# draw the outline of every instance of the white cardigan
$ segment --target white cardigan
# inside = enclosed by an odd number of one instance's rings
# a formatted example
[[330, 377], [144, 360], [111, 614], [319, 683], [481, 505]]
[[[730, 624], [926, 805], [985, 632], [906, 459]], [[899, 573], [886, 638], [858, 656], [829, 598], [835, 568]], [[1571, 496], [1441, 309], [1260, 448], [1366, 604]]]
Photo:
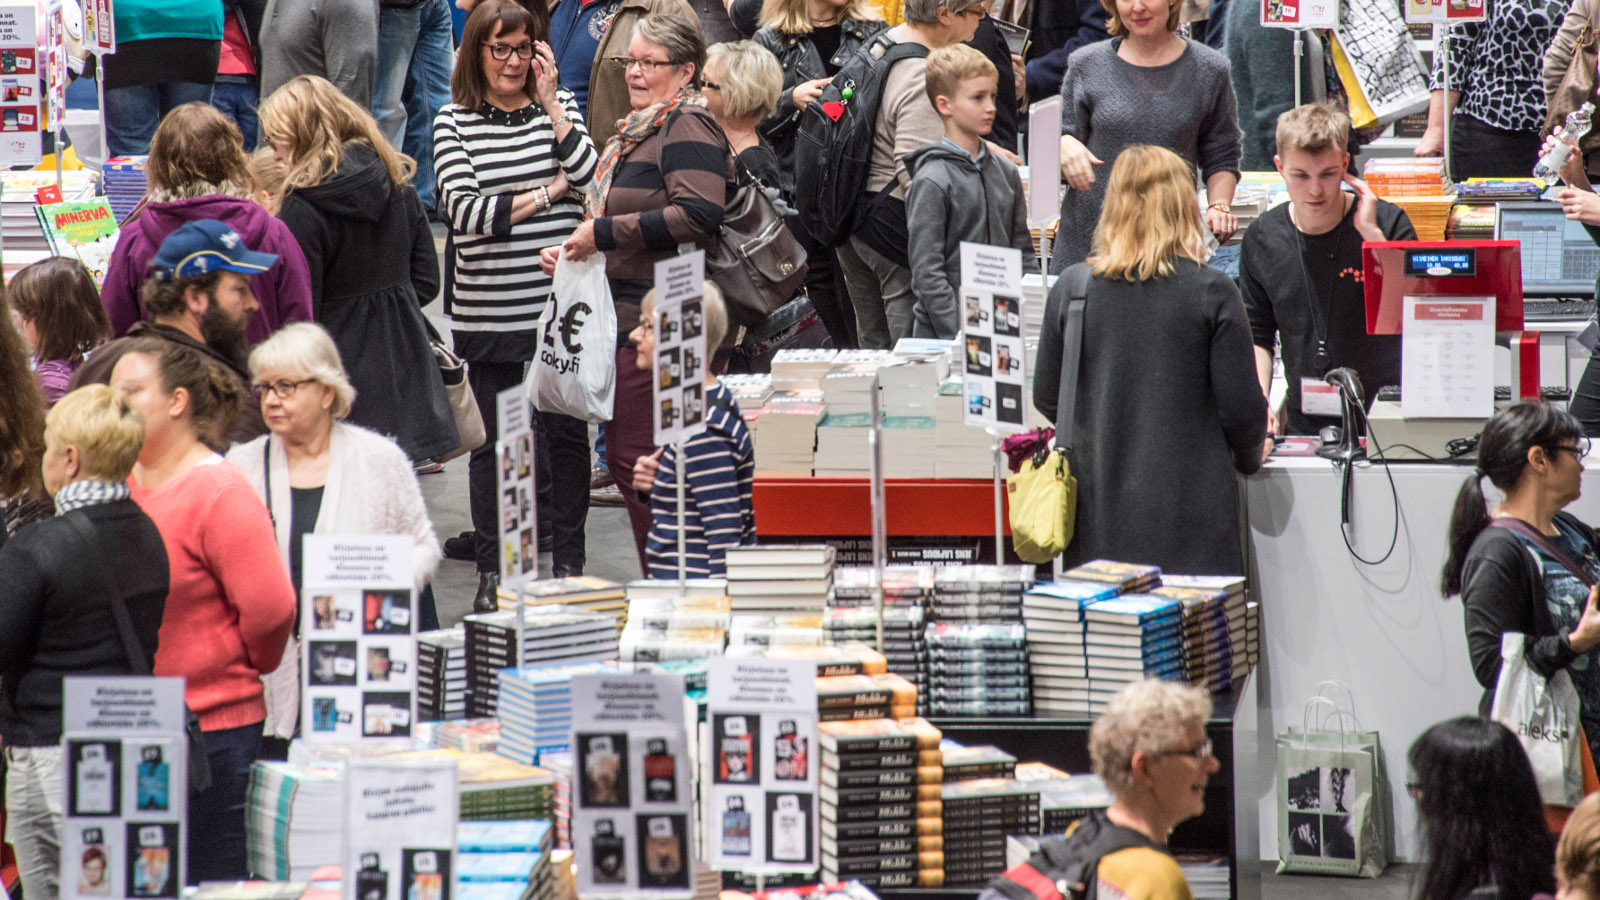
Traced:
[[[405, 534], [414, 537], [414, 586], [418, 594], [432, 578], [443, 555], [410, 461], [394, 442], [374, 432], [336, 420], [332, 427], [328, 475], [314, 532], [334, 534]], [[240, 468], [274, 515], [277, 541], [287, 567], [288, 563], [292, 500], [286, 452], [281, 440], [271, 441], [272, 497], [266, 497], [263, 459], [267, 435], [231, 448], [226, 458]], [[297, 640], [290, 642], [296, 652], [286, 652], [278, 669], [263, 678], [268, 709], [264, 731], [268, 736], [292, 737], [299, 710], [300, 665]]]

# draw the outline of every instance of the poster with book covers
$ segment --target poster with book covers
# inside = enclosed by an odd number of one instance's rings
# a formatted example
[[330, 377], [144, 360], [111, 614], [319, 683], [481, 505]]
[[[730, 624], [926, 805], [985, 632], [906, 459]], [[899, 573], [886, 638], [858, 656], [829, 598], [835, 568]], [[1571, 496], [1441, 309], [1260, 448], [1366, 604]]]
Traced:
[[64, 683], [63, 792], [60, 843], [60, 896], [67, 898], [131, 897], [136, 898], [177, 898], [186, 883], [186, 831], [188, 770], [184, 684], [181, 678], [123, 677], [73, 677]]
[[711, 728], [711, 752], [703, 755], [710, 769], [702, 777], [710, 845], [706, 854], [713, 868], [760, 874], [811, 872], [818, 868], [819, 822], [816, 795], [819, 777], [817, 738], [817, 666], [813, 661], [715, 657], [708, 661], [707, 715]]
[[579, 896], [592, 900], [607, 898], [689, 898], [695, 894], [692, 888], [695, 865], [689, 747], [685, 721], [683, 677], [677, 675], [574, 675], [571, 683], [573, 718], [572, 746], [574, 788], [571, 830]]
[[41, 117], [44, 83], [41, 78], [40, 13], [34, 1], [16, 2], [0, 3], [0, 166], [37, 165], [42, 159]]
[[309, 534], [303, 539], [301, 736], [310, 744], [346, 743], [367, 739], [410, 738], [415, 717], [416, 677], [416, 600], [413, 584], [413, 545], [410, 536]]
[[497, 502], [499, 533], [500, 584], [503, 589], [514, 594], [523, 583], [537, 578], [538, 566], [537, 499], [535, 487], [534, 439], [525, 390], [520, 385], [497, 394]]
[[458, 822], [458, 774], [455, 760], [408, 760], [356, 757], [346, 763], [341, 896], [345, 900], [373, 900], [377, 898], [404, 898], [408, 900], [451, 900], [455, 892], [454, 854]]
[[1006, 433], [1025, 430], [1027, 414], [1023, 303], [1020, 250], [962, 241], [960, 249], [962, 278], [960, 292], [962, 332], [959, 344], [964, 376], [964, 423]]
[[652, 404], [654, 411], [654, 443], [658, 446], [676, 445], [706, 430], [705, 377], [708, 361], [705, 321], [703, 307], [704, 251], [697, 250], [655, 263], [654, 336], [654, 374]]

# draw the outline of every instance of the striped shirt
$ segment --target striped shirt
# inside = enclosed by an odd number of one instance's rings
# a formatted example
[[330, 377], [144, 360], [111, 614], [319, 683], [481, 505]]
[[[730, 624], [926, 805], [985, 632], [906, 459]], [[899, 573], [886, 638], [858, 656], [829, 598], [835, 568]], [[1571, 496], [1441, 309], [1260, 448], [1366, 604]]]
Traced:
[[[573, 125], [566, 138], [557, 145], [551, 118], [538, 103], [509, 113], [487, 105], [474, 112], [454, 103], [442, 108], [434, 123], [434, 147], [439, 196], [453, 234], [454, 274], [446, 311], [457, 334], [457, 350], [469, 358], [477, 358], [460, 343], [493, 340], [493, 336], [522, 331], [531, 357], [536, 324], [551, 290], [550, 278], [539, 268], [540, 249], [562, 243], [584, 219], [583, 189], [592, 179], [598, 156], [571, 93], [563, 89], [557, 94]], [[514, 195], [550, 183], [562, 170], [573, 187], [551, 209], [512, 224], [511, 217]]]
[[[719, 383], [706, 389], [708, 413], [707, 430], [685, 443], [685, 553], [687, 577], [724, 577], [726, 549], [756, 542], [752, 494], [754, 463], [753, 444], [736, 402], [727, 388]], [[678, 573], [678, 536], [676, 447], [665, 448], [651, 495], [652, 523], [646, 539], [646, 558], [650, 578], [675, 579]]]

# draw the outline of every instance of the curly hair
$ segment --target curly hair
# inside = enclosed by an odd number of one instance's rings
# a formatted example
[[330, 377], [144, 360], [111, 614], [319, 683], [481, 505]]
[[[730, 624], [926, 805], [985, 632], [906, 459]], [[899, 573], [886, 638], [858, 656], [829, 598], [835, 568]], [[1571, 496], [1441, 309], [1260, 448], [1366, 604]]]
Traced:
[[1152, 755], [1170, 751], [1183, 741], [1188, 728], [1205, 724], [1212, 711], [1212, 700], [1203, 690], [1185, 683], [1148, 679], [1127, 686], [1112, 699], [1107, 709], [1091, 726], [1089, 748], [1093, 771], [1102, 778], [1113, 794], [1124, 795], [1134, 786], [1132, 767], [1133, 756], [1139, 752]]

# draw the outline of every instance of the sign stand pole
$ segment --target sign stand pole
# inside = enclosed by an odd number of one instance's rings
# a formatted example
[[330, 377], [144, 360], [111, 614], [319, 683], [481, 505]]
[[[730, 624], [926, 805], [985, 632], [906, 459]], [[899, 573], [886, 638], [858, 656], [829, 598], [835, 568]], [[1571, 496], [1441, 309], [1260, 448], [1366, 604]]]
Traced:
[[1000, 434], [997, 429], [989, 429], [993, 459], [993, 485], [995, 544], [995, 566], [1004, 565], [1004, 525], [1003, 502], [1003, 484], [1005, 465]]
[[678, 590], [680, 599], [686, 596], [686, 505], [684, 443], [680, 441], [674, 445], [675, 454], [676, 496], [678, 527], [677, 542], [678, 570]]
[[884, 572], [886, 561], [886, 537], [885, 502], [882, 450], [880, 384], [878, 376], [874, 375], [871, 391], [871, 411], [872, 423], [869, 431], [870, 495], [873, 563], [872, 594], [875, 613], [877, 649], [882, 652], [884, 641], [883, 609], [884, 605]]
[[1442, 115], [1444, 175], [1448, 179], [1452, 178], [1452, 168], [1451, 164], [1452, 150], [1451, 124], [1452, 110], [1449, 100], [1451, 73], [1449, 48], [1450, 42], [1447, 24], [1439, 23], [1434, 26], [1438, 52], [1441, 57], [1441, 85], [1443, 93]]
[[1294, 32], [1294, 95], [1296, 107], [1303, 104], [1302, 93], [1302, 61], [1304, 50], [1305, 30], [1297, 28]]

